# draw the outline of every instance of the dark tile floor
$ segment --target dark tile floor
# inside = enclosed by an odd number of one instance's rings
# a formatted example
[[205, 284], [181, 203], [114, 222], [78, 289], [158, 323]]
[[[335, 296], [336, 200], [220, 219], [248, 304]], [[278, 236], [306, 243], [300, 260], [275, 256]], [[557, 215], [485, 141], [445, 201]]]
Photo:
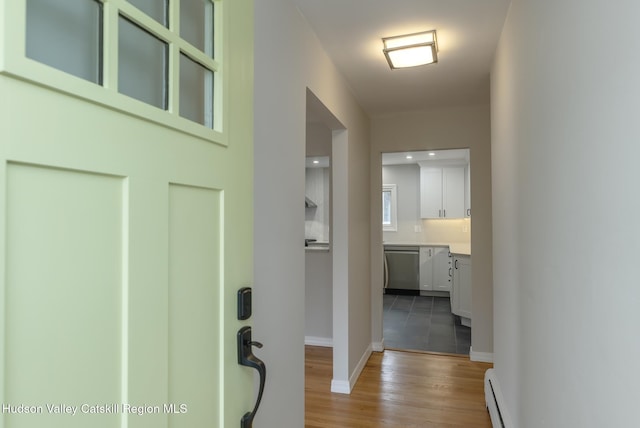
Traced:
[[471, 342], [471, 329], [460, 324], [459, 319], [451, 313], [450, 301], [448, 297], [409, 296], [384, 294], [383, 298], [384, 328], [383, 334], [385, 346], [389, 348], [463, 354], [468, 356]]

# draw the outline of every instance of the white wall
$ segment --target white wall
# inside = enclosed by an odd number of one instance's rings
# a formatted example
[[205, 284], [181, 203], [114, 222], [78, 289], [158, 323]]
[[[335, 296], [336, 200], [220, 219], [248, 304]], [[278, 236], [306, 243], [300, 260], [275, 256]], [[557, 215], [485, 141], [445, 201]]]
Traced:
[[637, 425], [640, 346], [636, 331], [640, 323], [640, 291], [637, 260], [640, 253], [640, 224], [636, 219], [640, 204], [636, 187], [639, 183], [640, 123], [637, 116], [640, 93], [640, 39], [637, 32], [640, 3], [629, 1], [583, 0], [513, 0], [492, 70], [492, 121], [495, 314], [495, 366], [498, 382], [506, 399], [508, 412], [517, 427], [616, 427]]
[[346, 185], [340, 191], [349, 195], [344, 210], [346, 229], [343, 238], [348, 247], [343, 251], [348, 265], [347, 278], [338, 316], [343, 335], [334, 347], [345, 357], [336, 368], [347, 378], [371, 342], [370, 320], [369, 207], [369, 121], [354, 99], [344, 81], [328, 58], [299, 12], [289, 0], [261, 0], [255, 2], [255, 167], [254, 190], [255, 215], [254, 276], [254, 339], [264, 343], [264, 348], [255, 351], [267, 363], [268, 379], [263, 404], [256, 418], [256, 427], [298, 428], [304, 425], [304, 337], [305, 315], [304, 229], [305, 119], [307, 88], [312, 91], [345, 127], [343, 146]]
[[305, 340], [311, 344], [326, 346], [332, 346], [333, 342], [333, 297], [332, 254], [328, 251], [308, 251], [305, 256]]
[[478, 105], [393, 114], [372, 118], [371, 175], [371, 205], [372, 219], [371, 238], [372, 250], [371, 257], [373, 293], [372, 298], [373, 315], [372, 328], [374, 343], [382, 339], [382, 291], [383, 283], [381, 213], [381, 152], [470, 148], [472, 213], [471, 239], [473, 264], [472, 274], [473, 302], [472, 347], [474, 352], [491, 354], [493, 349], [492, 239], [491, 226], [491, 156], [490, 109], [488, 105]]
[[416, 164], [408, 165], [390, 165], [382, 167], [382, 184], [396, 184], [397, 212], [397, 231], [383, 231], [383, 238], [384, 242], [418, 242], [422, 240], [422, 231], [415, 232], [415, 227], [418, 226], [422, 227], [422, 221], [420, 217], [420, 167]]

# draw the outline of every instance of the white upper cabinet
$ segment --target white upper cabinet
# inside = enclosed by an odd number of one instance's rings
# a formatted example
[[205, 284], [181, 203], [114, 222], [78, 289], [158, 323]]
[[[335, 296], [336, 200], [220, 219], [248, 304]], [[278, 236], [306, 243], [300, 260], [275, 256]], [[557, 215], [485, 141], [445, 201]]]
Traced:
[[442, 207], [443, 185], [442, 168], [420, 168], [420, 182], [421, 216], [423, 218], [438, 218], [442, 217]]
[[461, 166], [439, 168], [429, 167], [420, 167], [421, 218], [465, 218], [465, 168]]

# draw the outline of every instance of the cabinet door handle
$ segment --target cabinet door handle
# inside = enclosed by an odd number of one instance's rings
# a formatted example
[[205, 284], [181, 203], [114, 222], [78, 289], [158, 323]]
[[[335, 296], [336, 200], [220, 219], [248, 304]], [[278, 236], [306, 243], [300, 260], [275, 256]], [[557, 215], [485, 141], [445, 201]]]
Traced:
[[245, 326], [240, 329], [237, 334], [238, 364], [249, 367], [254, 368], [258, 371], [260, 378], [259, 392], [257, 398], [253, 411], [246, 413], [241, 420], [241, 428], [252, 428], [253, 420], [258, 409], [263, 395], [266, 377], [266, 367], [265, 363], [254, 355], [252, 351], [253, 345], [261, 349], [263, 345], [261, 343], [252, 341], [251, 326]]
[[449, 271], [449, 277], [452, 277], [452, 269], [450, 266]]
[[443, 217], [447, 218], [446, 217], [446, 209], [443, 209]]
[[455, 269], [458, 269], [458, 259], [455, 259], [454, 265]]
[[469, 217], [472, 215], [470, 213], [471, 209], [467, 209], [467, 216]]
[[439, 217], [442, 217], [442, 211], [440, 208], [439, 213]]
[[388, 285], [389, 281], [388, 263], [386, 254], [384, 254], [384, 288], [386, 289]]

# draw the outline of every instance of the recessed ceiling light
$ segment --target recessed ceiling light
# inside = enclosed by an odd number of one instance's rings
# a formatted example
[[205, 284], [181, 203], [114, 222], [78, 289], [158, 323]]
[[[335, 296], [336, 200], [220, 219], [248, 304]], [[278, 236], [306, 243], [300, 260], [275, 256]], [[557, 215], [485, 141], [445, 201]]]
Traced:
[[428, 155], [431, 156], [435, 156], [435, 153], [433, 152], [429, 152]]
[[422, 32], [399, 36], [389, 37], [382, 39], [384, 47], [383, 52], [388, 62], [391, 69], [405, 68], [434, 63], [438, 61], [437, 55], [438, 49], [437, 45], [436, 30]]
[[407, 154], [406, 159], [413, 159], [413, 156], [412, 155], [408, 155]]
[[319, 160], [313, 160], [313, 164], [319, 164]]

